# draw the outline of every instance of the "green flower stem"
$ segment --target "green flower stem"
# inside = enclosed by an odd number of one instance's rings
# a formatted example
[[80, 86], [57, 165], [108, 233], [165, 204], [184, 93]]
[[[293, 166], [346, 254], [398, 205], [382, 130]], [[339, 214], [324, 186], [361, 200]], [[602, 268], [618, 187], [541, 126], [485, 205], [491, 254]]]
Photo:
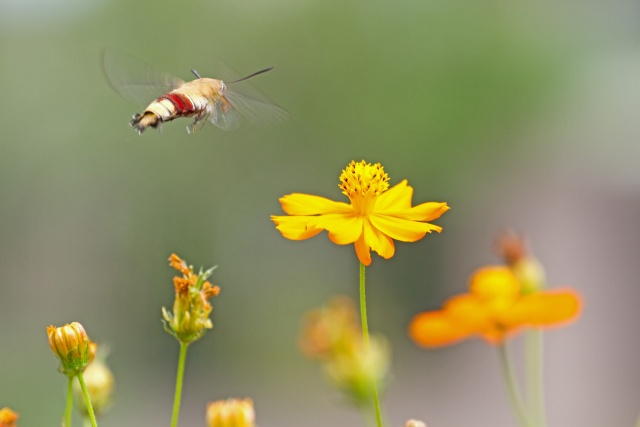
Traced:
[[178, 364], [178, 368], [176, 382], [176, 388], [175, 393], [172, 420], [171, 426], [176, 427], [179, 413], [180, 404], [182, 387], [184, 370], [187, 350], [189, 343], [180, 342], [180, 352]]
[[93, 409], [87, 389], [83, 377], [82, 372], [78, 370], [77, 375], [78, 379], [85, 398], [88, 413], [91, 421], [92, 427], [97, 427], [97, 425]]
[[529, 330], [525, 337], [525, 372], [527, 397], [531, 411], [530, 415], [535, 427], [546, 427], [546, 421], [543, 382], [543, 330]]
[[370, 404], [361, 403], [359, 405], [358, 403], [358, 408], [364, 421], [364, 425], [367, 427], [376, 427], [377, 423], [375, 418], [375, 414], [372, 414], [370, 410]]
[[518, 422], [521, 427], [532, 427], [529, 419], [525, 410], [515, 374], [511, 361], [508, 349], [505, 343], [501, 343], [498, 347], [503, 375], [509, 398], [512, 407], [516, 415]]
[[[360, 262], [360, 304], [363, 335], [367, 351], [371, 351], [368, 329], [366, 310], [365, 287], [365, 265]], [[372, 386], [373, 397], [377, 426], [382, 427], [382, 422], [379, 401], [377, 387], [375, 379], [374, 378]]]
[[71, 413], [73, 397], [72, 394], [73, 380], [74, 376], [72, 375], [68, 375], [68, 385], [67, 400], [65, 414], [65, 422], [64, 426], [66, 427], [70, 427], [71, 425]]

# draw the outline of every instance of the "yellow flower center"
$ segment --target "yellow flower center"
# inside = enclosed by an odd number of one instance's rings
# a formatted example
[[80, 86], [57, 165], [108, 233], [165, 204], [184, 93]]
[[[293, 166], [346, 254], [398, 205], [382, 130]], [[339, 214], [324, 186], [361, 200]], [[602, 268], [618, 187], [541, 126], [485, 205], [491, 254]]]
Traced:
[[370, 165], [363, 160], [357, 163], [353, 160], [342, 172], [340, 179], [341, 182], [340, 187], [345, 195], [349, 197], [356, 212], [365, 215], [369, 213], [373, 207], [375, 198], [387, 190], [389, 186], [388, 182], [389, 178], [380, 164]]

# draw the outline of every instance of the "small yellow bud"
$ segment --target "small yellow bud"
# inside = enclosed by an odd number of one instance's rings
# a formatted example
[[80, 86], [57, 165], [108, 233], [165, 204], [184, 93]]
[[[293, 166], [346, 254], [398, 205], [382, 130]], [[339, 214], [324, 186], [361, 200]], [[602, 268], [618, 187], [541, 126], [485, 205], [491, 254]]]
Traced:
[[0, 410], [0, 427], [17, 427], [15, 423], [19, 416], [18, 414], [7, 407]]
[[55, 327], [51, 325], [47, 329], [47, 333], [50, 346], [60, 363], [60, 371], [68, 375], [83, 371], [95, 355], [96, 345], [91, 343], [84, 329], [81, 324], [77, 322], [73, 322], [62, 327]]
[[513, 272], [520, 281], [521, 283], [521, 292], [526, 295], [543, 290], [546, 286], [546, 276], [544, 268], [538, 261], [538, 260], [532, 257], [526, 257], [511, 267]]
[[233, 399], [221, 400], [212, 402], [207, 405], [206, 413], [207, 425], [209, 427], [255, 427], [255, 414], [252, 400], [249, 398], [241, 399]]
[[426, 427], [426, 425], [424, 422], [417, 420], [413, 419], [409, 419], [405, 424], [404, 427]]
[[[92, 405], [95, 415], [99, 416], [107, 412], [111, 404], [114, 386], [115, 385], [114, 376], [106, 364], [100, 358], [90, 364], [83, 372], [83, 377]], [[83, 392], [77, 379], [73, 385], [74, 397], [77, 403], [75, 407], [85, 418], [89, 417]]]

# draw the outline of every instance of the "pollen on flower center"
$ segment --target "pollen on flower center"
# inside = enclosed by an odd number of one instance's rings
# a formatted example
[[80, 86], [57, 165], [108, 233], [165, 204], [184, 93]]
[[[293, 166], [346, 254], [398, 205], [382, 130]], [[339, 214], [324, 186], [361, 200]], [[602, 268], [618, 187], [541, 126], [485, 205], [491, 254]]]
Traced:
[[388, 180], [390, 179], [379, 162], [374, 165], [368, 164], [363, 160], [359, 162], [352, 161], [343, 171], [340, 177], [341, 182], [340, 187], [349, 198], [367, 196], [378, 196], [389, 188]]

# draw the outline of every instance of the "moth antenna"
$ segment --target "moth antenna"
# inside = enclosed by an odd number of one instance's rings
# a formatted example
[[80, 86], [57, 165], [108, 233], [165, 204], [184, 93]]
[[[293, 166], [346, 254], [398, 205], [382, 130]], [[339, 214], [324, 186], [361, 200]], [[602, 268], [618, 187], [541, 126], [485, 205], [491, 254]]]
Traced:
[[198, 73], [198, 72], [193, 69], [191, 69], [191, 71], [196, 77], [200, 79], [201, 77]]
[[265, 69], [264, 69], [251, 74], [247, 76], [237, 80], [230, 82], [226, 82], [229, 83], [235, 83], [240, 82], [246, 80], [250, 78], [266, 72], [271, 70], [275, 67], [270, 67]]

